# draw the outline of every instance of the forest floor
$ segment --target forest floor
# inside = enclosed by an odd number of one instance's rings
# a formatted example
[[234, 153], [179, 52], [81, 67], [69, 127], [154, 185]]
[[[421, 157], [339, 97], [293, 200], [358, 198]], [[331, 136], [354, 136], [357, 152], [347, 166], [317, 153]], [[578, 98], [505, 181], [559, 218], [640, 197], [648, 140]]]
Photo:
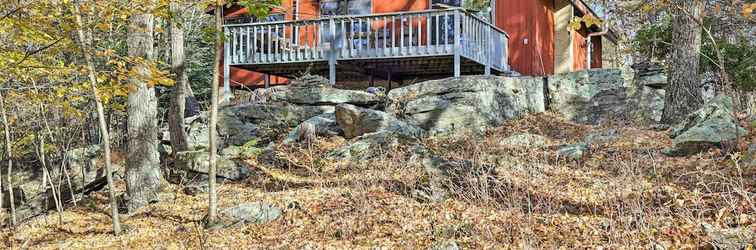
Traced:
[[[540, 114], [513, 121], [489, 132], [481, 139], [424, 141], [425, 146], [446, 159], [464, 159], [495, 166], [495, 186], [487, 182], [453, 191], [454, 197], [439, 203], [424, 203], [414, 198], [409, 192], [426, 180], [422, 166], [411, 157], [410, 148], [399, 148], [367, 162], [355, 163], [328, 161], [324, 154], [343, 142], [343, 138], [327, 138], [305, 145], [296, 145], [280, 149], [290, 168], [271, 170], [252, 159], [248, 160], [253, 176], [242, 182], [222, 184], [219, 189], [220, 208], [253, 201], [269, 202], [283, 209], [283, 216], [274, 222], [260, 225], [253, 224], [212, 231], [204, 230], [201, 223], [207, 208], [207, 194], [187, 195], [176, 185], [169, 185], [165, 201], [147, 206], [132, 216], [121, 216], [127, 232], [117, 237], [112, 235], [106, 192], [102, 191], [65, 209], [62, 224], [58, 224], [58, 213], [37, 217], [13, 230], [6, 229], [0, 233], [0, 248], [51, 248], [74, 249], [86, 248], [173, 249], [270, 249], [312, 248], [343, 249], [423, 249], [453, 241], [464, 249], [501, 248], [643, 248], [647, 249], [703, 247], [712, 239], [702, 230], [702, 222], [718, 228], [744, 227], [756, 232], [756, 210], [753, 203], [756, 184], [756, 167], [739, 165], [740, 153], [755, 137], [747, 136], [729, 150], [711, 150], [691, 157], [677, 158], [665, 157], [660, 151], [672, 144], [665, 132], [618, 124], [597, 127], [573, 124], [549, 114]], [[588, 133], [617, 130], [618, 138], [592, 147], [581, 161], [558, 159], [555, 154], [558, 145], [578, 142]], [[549, 147], [531, 149], [502, 146], [499, 142], [510, 135], [523, 132], [543, 135], [550, 138]], [[123, 192], [124, 184], [118, 183], [119, 192]], [[294, 179], [285, 176], [300, 176]]]

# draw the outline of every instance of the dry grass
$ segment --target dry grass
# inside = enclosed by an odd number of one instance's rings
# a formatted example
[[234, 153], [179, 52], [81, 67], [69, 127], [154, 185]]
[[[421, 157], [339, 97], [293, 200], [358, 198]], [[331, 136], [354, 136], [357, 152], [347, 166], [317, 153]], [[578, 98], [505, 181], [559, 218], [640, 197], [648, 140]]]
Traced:
[[[437, 204], [423, 203], [410, 196], [411, 191], [427, 179], [407, 148], [394, 149], [368, 162], [334, 162], [325, 158], [326, 152], [344, 142], [341, 138], [320, 139], [310, 144], [280, 148], [282, 163], [279, 167], [266, 166], [253, 159], [248, 160], [253, 170], [260, 166], [275, 172], [256, 171], [254, 176], [241, 183], [223, 184], [219, 192], [221, 207], [252, 201], [268, 201], [284, 209], [283, 218], [267, 225], [251, 225], [216, 231], [204, 231], [199, 223], [206, 212], [206, 196], [189, 196], [174, 190], [174, 198], [145, 208], [135, 215], [122, 218], [129, 230], [120, 237], [111, 236], [104, 193], [97, 194], [78, 207], [66, 209], [64, 225], [57, 225], [54, 217], [39, 217], [13, 230], [5, 230], [0, 235], [0, 246], [18, 248], [163, 248], [167, 249], [202, 248], [235, 249], [239, 248], [268, 249], [310, 248], [363, 249], [375, 247], [409, 249], [426, 248], [437, 242], [453, 240], [466, 249], [497, 248], [650, 248], [656, 244], [681, 248], [703, 247], [708, 240], [699, 226], [704, 222], [722, 228], [744, 226], [756, 230], [756, 210], [753, 202], [756, 183], [756, 168], [737, 165], [738, 155], [713, 151], [686, 158], [668, 158], [658, 152], [671, 143], [664, 133], [628, 127], [617, 128], [620, 137], [603, 145], [594, 145], [585, 159], [579, 162], [557, 159], [554, 152], [557, 145], [575, 142], [588, 133], [610, 129], [571, 124], [543, 113], [511, 122], [479, 138], [434, 140], [423, 142], [428, 148], [447, 159], [466, 159], [476, 163], [495, 166], [495, 180], [454, 190], [454, 198]], [[497, 144], [501, 139], [518, 132], [527, 132], [549, 136], [552, 146], [545, 149], [512, 149]]]

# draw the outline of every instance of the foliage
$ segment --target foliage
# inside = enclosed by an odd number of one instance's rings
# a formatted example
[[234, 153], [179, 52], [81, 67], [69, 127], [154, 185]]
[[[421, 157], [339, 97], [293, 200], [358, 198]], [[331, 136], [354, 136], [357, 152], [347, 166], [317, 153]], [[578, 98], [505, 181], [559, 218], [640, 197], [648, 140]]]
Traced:
[[[746, 37], [741, 37], [734, 43], [721, 39], [717, 39], [716, 42], [725, 60], [725, 70], [733, 79], [736, 86], [743, 89], [752, 90], [756, 87], [756, 56], [756, 49]], [[672, 39], [672, 27], [671, 20], [668, 16], [664, 16], [659, 22], [646, 26], [639, 30], [636, 36], [633, 40], [633, 47], [639, 54], [646, 58], [659, 61], [665, 61], [668, 57], [672, 47], [674, 45]], [[701, 63], [701, 72], [706, 72], [710, 71], [715, 72], [719, 70], [717, 64], [717, 55], [711, 40], [703, 38], [702, 53], [699, 59]], [[703, 22], [707, 27], [711, 27], [712, 18], [708, 18]]]

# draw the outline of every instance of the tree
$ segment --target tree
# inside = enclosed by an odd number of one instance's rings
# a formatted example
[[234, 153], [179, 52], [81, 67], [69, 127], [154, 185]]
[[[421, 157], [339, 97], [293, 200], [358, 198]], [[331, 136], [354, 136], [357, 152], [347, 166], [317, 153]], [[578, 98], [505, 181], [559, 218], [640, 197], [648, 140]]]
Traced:
[[175, 83], [173, 92], [171, 95], [171, 100], [168, 115], [168, 121], [171, 144], [173, 148], [172, 152], [174, 156], [178, 152], [189, 150], [186, 131], [184, 129], [185, 100], [187, 96], [187, 82], [188, 78], [186, 72], [186, 66], [184, 48], [184, 37], [182, 12], [178, 3], [172, 1], [169, 6], [171, 18], [170, 23], [171, 49], [171, 60], [172, 70], [175, 76]]
[[98, 123], [104, 150], [106, 177], [111, 209], [112, 226], [115, 235], [119, 235], [121, 230], [115, 191], [112, 176], [113, 170], [111, 160], [111, 148], [109, 134], [106, 123], [105, 118], [103, 105], [98, 93], [96, 74], [91, 52], [86, 49], [91, 47], [87, 42], [82, 25], [79, 0], [74, 3], [74, 10], [75, 20], [77, 27], [77, 35], [80, 48], [85, 60], [90, 86], [97, 110]]
[[216, 130], [218, 111], [218, 98], [219, 90], [218, 90], [221, 62], [223, 52], [224, 34], [222, 31], [223, 27], [223, 0], [216, 0], [215, 7], [215, 27], [216, 31], [215, 42], [215, 55], [213, 81], [211, 88], [211, 108], [209, 126], [209, 169], [208, 174], [209, 188], [209, 196], [208, 219], [207, 225], [213, 226], [217, 221], [217, 204], [216, 181], [216, 164], [217, 150], [216, 139], [217, 135]]
[[132, 61], [128, 81], [129, 92], [127, 102], [128, 124], [127, 133], [128, 137], [126, 166], [127, 206], [129, 213], [147, 204], [158, 201], [158, 194], [161, 184], [161, 173], [159, 167], [157, 113], [157, 99], [155, 94], [153, 73], [155, 69], [151, 62], [154, 56], [154, 40], [153, 36], [154, 22], [154, 16], [147, 10], [140, 10], [129, 17], [127, 41], [128, 55]]
[[672, 53], [669, 65], [669, 69], [668, 86], [666, 90], [665, 105], [662, 117], [662, 123], [671, 124], [678, 122], [691, 112], [696, 110], [704, 103], [699, 88], [699, 56], [701, 48], [701, 22], [703, 8], [703, 4], [702, 0], [676, 0], [671, 4], [672, 20], [672, 40], [676, 45], [672, 47]]
[[[13, 157], [12, 152], [10, 133], [10, 127], [8, 122], [3, 94], [0, 91], [0, 115], [1, 115], [4, 128], [5, 148], [8, 163], [7, 170], [7, 176], [9, 196], [10, 218], [11, 225], [15, 226], [17, 222], [16, 219], [14, 196], [12, 178], [12, 168], [13, 164], [12, 157]], [[0, 178], [2, 177], [2, 173], [0, 173]]]

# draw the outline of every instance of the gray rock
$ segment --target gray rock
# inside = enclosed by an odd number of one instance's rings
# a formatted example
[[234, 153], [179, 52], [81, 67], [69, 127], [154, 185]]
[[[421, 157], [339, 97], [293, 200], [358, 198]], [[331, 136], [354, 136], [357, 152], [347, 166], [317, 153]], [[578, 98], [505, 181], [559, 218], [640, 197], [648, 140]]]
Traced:
[[655, 123], [661, 121], [661, 118], [665, 101], [665, 90], [643, 86], [637, 87], [630, 95], [628, 102], [628, 116], [634, 120], [650, 123]]
[[340, 148], [334, 150], [328, 154], [328, 157], [339, 160], [365, 160], [386, 153], [391, 149], [399, 145], [403, 141], [414, 140], [414, 138], [401, 138], [396, 133], [389, 131], [380, 131], [362, 135], [354, 139], [355, 140]]
[[274, 205], [266, 202], [252, 202], [248, 203], [243, 203], [236, 206], [224, 209], [220, 213], [220, 220], [225, 228], [237, 225], [252, 223], [255, 224], [265, 224], [276, 220], [282, 216], [282, 210]]
[[458, 244], [456, 241], [447, 241], [443, 242], [439, 242], [433, 245], [429, 250], [460, 250], [462, 249]]
[[[206, 151], [187, 151], [183, 152], [178, 152], [176, 155], [177, 167], [179, 167], [193, 172], [207, 174], [209, 170], [209, 153]], [[216, 173], [218, 177], [222, 177], [231, 180], [240, 180], [249, 176], [249, 169], [242, 164], [237, 164], [234, 160], [223, 157], [218, 157], [216, 160]]]
[[327, 85], [319, 86], [280, 86], [274, 87], [269, 100], [274, 101], [278, 101], [301, 105], [334, 105], [346, 103], [361, 106], [375, 105], [383, 101], [380, 96], [363, 91], [338, 89]]
[[740, 136], [746, 135], [747, 131], [738, 125], [732, 113], [732, 98], [721, 95], [716, 97], [706, 104], [700, 109], [690, 114], [681, 122], [672, 127], [670, 136], [673, 138], [673, 147], [665, 150], [664, 153], [670, 156], [685, 156], [701, 152], [710, 148], [717, 147], [721, 147], [723, 143], [732, 142]]
[[386, 112], [408, 123], [425, 129], [432, 135], [450, 135], [457, 131], [480, 131], [486, 128], [497, 126], [508, 120], [517, 118], [527, 113], [545, 111], [545, 107], [542, 78], [526, 77], [465, 76], [458, 78], [451, 78], [424, 82], [391, 90], [388, 94], [388, 103]]
[[286, 134], [290, 129], [315, 116], [325, 113], [331, 113], [335, 110], [333, 106], [303, 106], [282, 102], [275, 103], [254, 103], [225, 107], [219, 113], [218, 131], [220, 136], [225, 139], [225, 145], [242, 145], [251, 140], [257, 140], [261, 145], [273, 141]]
[[712, 225], [704, 223], [702, 226], [703, 230], [711, 239], [711, 245], [717, 249], [730, 250], [748, 249], [748, 246], [754, 246], [756, 239], [756, 232], [753, 232], [750, 228], [746, 227], [725, 229], [720, 229], [716, 228]]
[[627, 112], [627, 94], [620, 69], [591, 69], [581, 71], [559, 74], [552, 76], [548, 78], [548, 85], [549, 105], [550, 109], [558, 113], [567, 119], [578, 123], [589, 124], [599, 124], [603, 122], [626, 118]]
[[556, 151], [557, 157], [562, 158], [573, 160], [581, 160], [585, 156], [589, 149], [589, 145], [585, 143], [577, 143], [575, 144], [562, 146]]
[[[307, 137], [309, 137], [305, 135], [311, 133], [315, 136], [333, 136], [338, 135], [343, 133], [341, 128], [336, 121], [336, 113], [325, 113], [320, 115], [313, 117], [303, 122], [291, 131], [283, 142], [285, 144], [299, 141]], [[302, 129], [304, 128], [310, 128], [308, 129]]]
[[363, 108], [347, 104], [336, 105], [336, 121], [340, 127], [344, 130], [344, 137], [349, 139], [366, 134], [385, 130], [395, 132], [410, 137], [419, 137], [423, 134], [423, 129], [417, 127], [406, 123], [386, 113], [381, 111]]
[[583, 143], [589, 146], [592, 145], [600, 145], [605, 144], [617, 139], [620, 135], [616, 129], [610, 129], [604, 131], [594, 132], [587, 134], [582, 140]]
[[510, 147], [538, 148], [546, 146], [549, 140], [546, 137], [539, 135], [524, 133], [522, 134], [516, 134], [503, 139], [499, 143], [499, 145]]

